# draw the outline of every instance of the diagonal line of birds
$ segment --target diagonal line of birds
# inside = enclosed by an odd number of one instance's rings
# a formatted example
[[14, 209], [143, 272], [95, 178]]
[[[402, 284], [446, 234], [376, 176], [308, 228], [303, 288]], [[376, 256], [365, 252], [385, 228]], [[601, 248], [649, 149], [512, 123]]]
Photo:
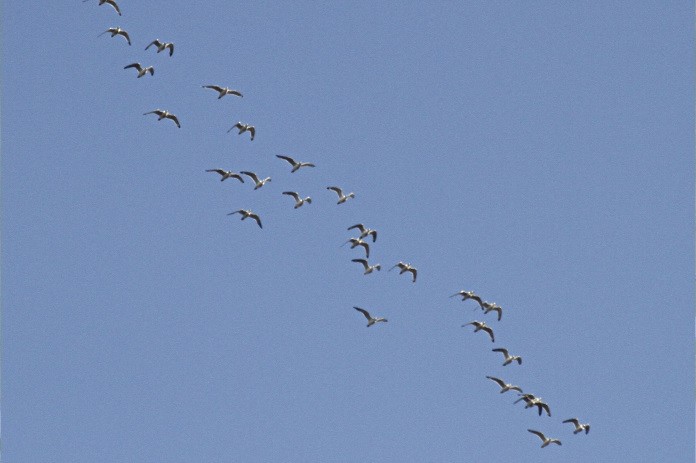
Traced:
[[[365, 276], [381, 271], [381, 263], [374, 264], [369, 261], [371, 246], [376, 244], [378, 231], [359, 223], [348, 227], [347, 231], [355, 231], [357, 236], [348, 238], [341, 246], [351, 243], [350, 249], [363, 248], [365, 258], [353, 258], [351, 262], [360, 264]], [[519, 397], [512, 403], [525, 402], [525, 409], [536, 408], [539, 416], [545, 415], [551, 417], [550, 407], [542, 398], [530, 393], [525, 393], [520, 386], [514, 385], [494, 376], [486, 375], [485, 378], [498, 384], [500, 394], [515, 390]], [[246, 183], [243, 176], [248, 177], [255, 191], [261, 188], [271, 181], [271, 177], [261, 178], [257, 173], [250, 171], [235, 172], [221, 168], [211, 168], [204, 171], [219, 174], [221, 183], [230, 178]], [[497, 316], [496, 321], [500, 323], [504, 309], [495, 302], [487, 302], [473, 291], [461, 290], [448, 297], [460, 297], [462, 303], [472, 299], [477, 305], [474, 310], [480, 309], [484, 315], [494, 312]], [[316, 168], [313, 162], [298, 161], [288, 155], [276, 155], [276, 158], [289, 164], [291, 175], [304, 168]], [[462, 328], [470, 326], [474, 328], [472, 333], [482, 332], [487, 334], [491, 342], [495, 344], [495, 332], [485, 321], [473, 320], [463, 324]], [[157, 54], [164, 52], [171, 58], [175, 49], [174, 43], [154, 39], [148, 43], [144, 50], [148, 51], [153, 46]], [[244, 208], [227, 213], [228, 217], [239, 214], [242, 222], [249, 218], [258, 226], [260, 233], [263, 228], [261, 216], [249, 209]], [[182, 127], [178, 116], [162, 108], [143, 112], [143, 116], [153, 114], [157, 116], [157, 121], [171, 120], [178, 129]], [[217, 100], [227, 96], [243, 97], [242, 93], [235, 89], [212, 84], [206, 84], [199, 87], [217, 92]], [[248, 133], [249, 141], [254, 141], [256, 134], [256, 126], [239, 121], [230, 128], [227, 133], [234, 131], [240, 136]], [[122, 42], [132, 47], [131, 35], [119, 26], [113, 26], [101, 33], [97, 37], [110, 33], [110, 38], [122, 37]], [[283, 191], [281, 195], [290, 196], [295, 202], [287, 204], [297, 209], [307, 204], [312, 204], [312, 198], [308, 196], [303, 198], [297, 191]], [[148, 75], [154, 78], [155, 72], [154, 66], [143, 66], [138, 61], [124, 66], [123, 70], [136, 69], [138, 78]], [[399, 275], [410, 273], [412, 283], [416, 283], [418, 269], [409, 263], [399, 261], [388, 270], [399, 268]], [[515, 363], [522, 366], [522, 357], [518, 355], [511, 355], [507, 348], [495, 348], [491, 350], [503, 355], [502, 367]], [[341, 205], [356, 197], [354, 192], [345, 193], [343, 188], [333, 185], [324, 188], [337, 194], [337, 205]], [[578, 418], [569, 418], [561, 422], [573, 425], [573, 434], [589, 434], [590, 423], [581, 423]], [[367, 320], [367, 327], [388, 321], [384, 316], [372, 316], [368, 309], [352, 306], [355, 310], [361, 313]], [[553, 444], [562, 445], [559, 439], [548, 437], [540, 431], [530, 429], [526, 430], [542, 440], [541, 449]], [[118, 16], [122, 16], [121, 8], [115, 0], [98, 0], [98, 6], [109, 5]]]

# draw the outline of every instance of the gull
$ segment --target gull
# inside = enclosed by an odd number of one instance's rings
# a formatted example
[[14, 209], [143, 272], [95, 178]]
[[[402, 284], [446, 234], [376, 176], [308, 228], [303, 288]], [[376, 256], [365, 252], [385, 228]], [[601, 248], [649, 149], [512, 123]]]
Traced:
[[266, 184], [266, 183], [271, 181], [271, 177], [268, 177], [262, 180], [260, 180], [258, 176], [255, 173], [246, 171], [240, 171], [240, 174], [242, 174], [246, 175], [252, 179], [255, 183], [255, 187], [254, 190], [260, 188]]
[[533, 394], [527, 393], [523, 394], [517, 394], [521, 397], [512, 403], [515, 404], [519, 402], [524, 400], [527, 404], [528, 403], [533, 400], [536, 400], [536, 398]]
[[521, 392], [523, 391], [517, 386], [510, 384], [505, 383], [504, 381], [498, 378], [489, 376], [485, 377], [497, 383], [501, 388], [500, 392], [501, 394], [510, 390], [515, 390]]
[[215, 172], [221, 175], [221, 181], [223, 181], [229, 178], [235, 178], [241, 182], [244, 183], [244, 181], [242, 177], [238, 174], [231, 171], [227, 171], [222, 169], [207, 169], [206, 172]]
[[260, 228], [262, 228], [262, 226], [260, 218], [257, 214], [254, 213], [250, 210], [237, 210], [226, 215], [232, 215], [238, 213], [240, 213], [242, 216], [241, 220], [243, 221], [247, 218], [251, 218], [255, 220]]
[[414, 282], [415, 283], [417, 275], [417, 269], [411, 266], [411, 264], [402, 262], [400, 261], [395, 265], [391, 268], [388, 270], [390, 271], [396, 267], [397, 267], [401, 268], [400, 275], [406, 272], [411, 272], [412, 274], [412, 282]]
[[368, 236], [372, 235], [373, 243], [376, 242], [377, 236], [377, 231], [369, 228], [367, 228], [361, 223], [354, 225], [347, 228], [347, 230], [355, 229], [355, 228], [359, 229], [360, 233], [360, 234], [359, 238], [362, 239], [367, 237]]
[[548, 416], [551, 417], [549, 405], [544, 402], [542, 398], [536, 397], [532, 394], [523, 394], [520, 398], [514, 402], [515, 404], [521, 400], [524, 400], [526, 404], [525, 409], [531, 408], [535, 406], [538, 408], [538, 413], [540, 417], [543, 409], [545, 410]]
[[223, 87], [215, 85], [205, 85], [201, 88], [206, 88], [215, 90], [215, 91], [219, 92], [218, 100], [219, 99], [220, 99], [226, 95], [231, 94], [239, 97], [243, 97], [243, 95], [239, 92], [235, 90], [225, 87]]
[[[116, 4], [114, 0], [99, 0], [99, 4], [98, 5], [108, 4], [112, 6], [119, 15], [120, 16], [122, 15], [120, 10], [117, 4]], [[87, 1], [89, 0], [83, 0], [83, 3]]]
[[475, 321], [471, 321], [461, 326], [464, 327], [468, 325], [472, 325], [476, 327], [475, 328], [474, 333], [479, 331], [482, 330], [488, 333], [490, 337], [492, 342], [494, 342], [494, 334], [492, 329], [485, 324], [485, 322]]
[[127, 41], [129, 45], [131, 45], [131, 41], [127, 32], [119, 27], [112, 27], [97, 36], [98, 37], [102, 35], [107, 33], [111, 33], [111, 37], [113, 37], [117, 35], [120, 35], [124, 37]]
[[234, 126], [230, 128], [227, 132], [228, 133], [234, 129], [236, 128], [239, 130], [238, 134], [241, 134], [247, 131], [250, 133], [251, 137], [250, 141], [253, 141], [255, 136], [255, 127], [248, 124], [244, 124], [241, 122], [237, 122]]
[[338, 187], [334, 186], [329, 186], [331, 187], [327, 187], [327, 189], [336, 192], [339, 198], [337, 204], [341, 204], [347, 201], [348, 198], [354, 198], [355, 194], [352, 192], [347, 195], [344, 195], [342, 189]]
[[371, 316], [367, 310], [354, 306], [353, 308], [358, 311], [360, 312], [367, 318], [368, 322], [367, 327], [369, 327], [378, 322], [388, 322], [387, 318], [382, 317], [374, 318]]
[[292, 158], [288, 156], [276, 155], [276, 157], [282, 159], [286, 161], [292, 165], [292, 168], [291, 173], [293, 173], [300, 169], [302, 167], [314, 167], [316, 166], [312, 163], [304, 162], [297, 162]]
[[366, 258], [369, 258], [369, 244], [359, 238], [350, 238], [349, 240], [345, 242], [342, 246], [348, 243], [351, 243], [351, 249], [355, 248], [357, 246], [362, 246], [365, 250], [366, 254]]
[[155, 45], [157, 48], [157, 53], [159, 53], [169, 48], [169, 55], [172, 56], [174, 51], [174, 43], [166, 42], [161, 42], [157, 39], [155, 39], [144, 49], [147, 50], [150, 46]]
[[557, 445], [562, 445], [561, 441], [557, 439], [554, 439], [548, 438], [542, 433], [538, 431], [530, 429], [528, 429], [528, 432], [532, 433], [538, 436], [543, 442], [541, 446], [542, 449], [552, 443], [559, 444]]
[[154, 68], [153, 66], [149, 66], [145, 68], [144, 68], [139, 64], [141, 63], [133, 63], [124, 67], [124, 69], [135, 68], [138, 72], [137, 78], [140, 78], [145, 75], [149, 72], [151, 76], [154, 76]]
[[505, 366], [513, 362], [513, 361], [517, 361], [519, 366], [520, 365], [522, 364], [522, 358], [519, 356], [513, 356], [509, 355], [509, 353], [507, 349], [503, 348], [496, 348], [491, 350], [495, 352], [502, 352], [505, 358], [503, 365], [504, 366]]
[[450, 296], [451, 297], [460, 296], [462, 297], [462, 301], [466, 301], [467, 299], [471, 299], [477, 302], [481, 307], [483, 310], [483, 300], [477, 295], [472, 291], [468, 291], [462, 290]]
[[367, 260], [363, 259], [353, 259], [350, 261], [360, 263], [364, 266], [365, 272], [364, 270], [364, 275], [370, 274], [371, 273], [375, 270], [380, 271], [381, 269], [381, 265], [379, 264], [373, 265], [369, 265]]
[[293, 192], [287, 191], [282, 193], [283, 195], [287, 195], [291, 196], [295, 199], [296, 205], [295, 203], [294, 209], [296, 209], [302, 206], [305, 202], [311, 204], [312, 201], [310, 196], [303, 199], [300, 196], [297, 192]]
[[585, 434], [588, 434], [590, 429], [590, 425], [589, 423], [583, 424], [581, 424], [577, 418], [573, 418], [565, 420], [564, 419], [563, 423], [573, 423], [575, 427], [574, 434], [577, 434], [583, 432], [581, 431], [585, 431]]
[[143, 114], [145, 115], [150, 114], [154, 114], [152, 113], [159, 115], [158, 120], [161, 120], [165, 118], [173, 120], [176, 123], [177, 127], [181, 128], [181, 126], [177, 117], [169, 112], [164, 110], [157, 109]]
[[486, 314], [492, 311], [496, 311], [498, 315], [498, 321], [500, 321], [502, 317], [502, 307], [501, 307], [494, 302], [492, 303], [484, 302], [482, 305], [482, 309], [484, 309], [484, 314]]

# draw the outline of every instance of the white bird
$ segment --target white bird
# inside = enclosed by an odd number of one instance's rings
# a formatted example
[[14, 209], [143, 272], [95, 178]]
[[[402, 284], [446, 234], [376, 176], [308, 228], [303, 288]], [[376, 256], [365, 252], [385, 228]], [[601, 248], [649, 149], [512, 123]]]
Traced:
[[498, 321], [500, 321], [502, 317], [502, 307], [501, 307], [494, 302], [492, 303], [484, 302], [482, 305], [482, 309], [484, 309], [484, 314], [486, 314], [492, 311], [493, 311], [497, 312], [498, 316]]
[[387, 318], [382, 317], [374, 318], [371, 316], [367, 310], [354, 306], [353, 308], [358, 311], [360, 312], [367, 318], [368, 322], [367, 327], [369, 327], [378, 322], [388, 322]]
[[227, 87], [223, 87], [215, 85], [205, 85], [201, 88], [206, 88], [215, 90], [215, 91], [219, 92], [218, 100], [227, 95], [234, 95], [239, 97], [243, 97], [243, 95], [239, 92], [235, 90], [231, 89]]
[[460, 296], [462, 297], [462, 301], [466, 301], [467, 299], [471, 299], [477, 302], [482, 309], [483, 309], [483, 301], [480, 296], [476, 295], [473, 291], [468, 291], [462, 290], [450, 296], [451, 297]]
[[342, 246], [348, 243], [351, 243], [351, 249], [353, 249], [358, 246], [362, 246], [365, 250], [366, 256], [366, 258], [369, 258], [369, 244], [361, 239], [359, 238], [350, 238], [349, 240], [345, 242]]
[[390, 271], [395, 268], [398, 267], [401, 269], [399, 275], [404, 274], [402, 273], [408, 272], [412, 273], [412, 282], [414, 282], [415, 283], [417, 275], [417, 270], [414, 266], [413, 268], [410, 263], [405, 263], [400, 261], [395, 265], [391, 268], [388, 270]]
[[286, 191], [281, 194], [286, 195], [292, 196], [295, 200], [296, 204], [295, 203], [294, 209], [296, 209], [302, 206], [305, 202], [311, 204], [312, 202], [311, 197], [301, 198], [299, 194], [295, 192]]
[[168, 47], [169, 51], [169, 55], [172, 56], [174, 51], [174, 43], [166, 42], [161, 42], [157, 39], [155, 39], [144, 49], [147, 50], [150, 46], [155, 45], [157, 48], [157, 53], [159, 53], [167, 49]]
[[258, 176], [255, 173], [246, 171], [240, 171], [240, 174], [246, 175], [251, 178], [254, 182], [255, 186], [254, 190], [260, 188], [266, 184], [266, 183], [271, 181], [271, 177], [268, 177], [262, 180], [260, 180]]
[[472, 325], [476, 327], [475, 328], [474, 333], [479, 331], [482, 330], [489, 334], [490, 337], [492, 342], [494, 342], [494, 334], [492, 329], [485, 324], [485, 322], [475, 321], [471, 321], [461, 326], [464, 327], [468, 325]]
[[181, 126], [177, 117], [167, 111], [158, 109], [142, 114], [144, 115], [153, 114], [153, 113], [158, 115], [158, 121], [163, 119], [165, 118], [173, 120], [176, 123], [177, 127], [181, 128]]
[[536, 435], [541, 439], [543, 443], [542, 442], [541, 448], [543, 448], [547, 446], [552, 443], [559, 444], [557, 445], [562, 445], [561, 441], [557, 439], [554, 439], [548, 438], [542, 433], [538, 431], [530, 429], [527, 431]]
[[129, 45], [131, 45], [131, 41], [128, 33], [124, 30], [119, 27], [111, 27], [102, 33], [97, 36], [99, 37], [107, 33], [111, 33], [111, 37], [113, 37], [117, 35], [120, 35], [124, 37], [127, 41]]
[[506, 383], [502, 380], [498, 378], [489, 376], [485, 377], [497, 383], [501, 388], [500, 392], [501, 394], [510, 390], [515, 390], [521, 392], [523, 391], [517, 386], [510, 384]]
[[[99, 0], [99, 4], [98, 5], [108, 4], [112, 6], [118, 14], [120, 16], [122, 15], [120, 9], [114, 0]], [[83, 3], [87, 1], [89, 0], [83, 0]]]
[[588, 434], [590, 429], [590, 425], [589, 423], [583, 424], [581, 424], [577, 418], [573, 418], [565, 420], [564, 419], [563, 423], [573, 423], [575, 427], [574, 434], [577, 434], [583, 432], [581, 431], [585, 431], [585, 434]]
[[227, 132], [228, 133], [234, 129], [236, 128], [239, 130], [238, 134], [241, 134], [248, 131], [249, 132], [251, 136], [250, 140], [253, 141], [255, 137], [255, 127], [251, 125], [247, 124], [243, 124], [242, 122], [237, 122], [234, 126], [230, 128]]
[[526, 404], [525, 409], [531, 408], [536, 406], [538, 409], [538, 413], [540, 417], [544, 409], [548, 416], [551, 417], [549, 405], [544, 402], [542, 398], [536, 397], [532, 394], [522, 394], [520, 398], [514, 402], [515, 404], [521, 400], [524, 400]]
[[375, 270], [380, 271], [381, 269], [381, 265], [379, 264], [373, 265], [369, 265], [367, 260], [363, 259], [352, 259], [352, 262], [361, 263], [364, 267], [364, 275], [370, 274], [371, 273]]
[[300, 169], [302, 167], [314, 167], [316, 166], [312, 163], [304, 162], [297, 162], [292, 158], [288, 156], [276, 155], [276, 157], [282, 159], [286, 161], [292, 165], [292, 168], [291, 173], [293, 173]]
[[327, 187], [327, 189], [336, 192], [339, 198], [337, 204], [341, 204], [346, 202], [348, 198], [354, 198], [355, 194], [352, 192], [347, 195], [344, 195], [342, 189], [338, 187], [334, 186], [329, 186], [331, 187]]
[[355, 229], [357, 228], [360, 232], [359, 238], [362, 239], [367, 237], [368, 236], [372, 235], [373, 243], [376, 242], [377, 236], [377, 231], [366, 227], [361, 223], [354, 225], [347, 228], [347, 230]]
[[509, 353], [507, 349], [503, 348], [496, 348], [491, 350], [495, 352], [502, 352], [505, 358], [504, 361], [503, 366], [506, 366], [514, 361], [518, 361], [518, 365], [522, 365], [522, 358], [519, 356], [513, 356], [509, 355]]
[[228, 216], [234, 214], [239, 213], [242, 215], [241, 219], [242, 221], [246, 219], [247, 218], [251, 218], [255, 220], [260, 228], [262, 228], [262, 226], [260, 218], [257, 214], [254, 213], [250, 210], [238, 210], [227, 214]]
[[141, 78], [149, 72], [151, 76], [154, 76], [154, 68], [153, 66], [149, 66], [145, 68], [144, 68], [139, 64], [141, 63], [133, 63], [124, 67], [124, 69], [134, 68], [136, 69], [138, 73], [137, 78]]
[[238, 174], [231, 171], [227, 171], [222, 169], [207, 169], [206, 172], [215, 172], [221, 175], [221, 181], [223, 181], [229, 178], [235, 178], [241, 182], [244, 183], [244, 181], [242, 177]]

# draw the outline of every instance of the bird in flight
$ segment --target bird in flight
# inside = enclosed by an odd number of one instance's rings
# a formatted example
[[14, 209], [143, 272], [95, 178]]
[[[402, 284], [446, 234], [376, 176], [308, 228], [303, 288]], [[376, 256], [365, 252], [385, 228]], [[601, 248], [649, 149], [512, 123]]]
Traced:
[[531, 408], [536, 406], [538, 409], [538, 413], [540, 417], [544, 409], [548, 416], [551, 417], [549, 405], [544, 402], [542, 398], [536, 397], [532, 394], [522, 394], [519, 399], [514, 402], [515, 404], [523, 399], [525, 403], [525, 409]]
[[237, 210], [226, 215], [232, 215], [238, 213], [242, 215], [241, 219], [242, 221], [246, 219], [247, 218], [251, 218], [255, 220], [260, 228], [262, 228], [262, 226], [260, 218], [257, 214], [254, 213], [250, 210]]
[[577, 418], [573, 418], [565, 420], [564, 419], [563, 423], [573, 423], [575, 427], [574, 434], [577, 434], [583, 432], [581, 431], [585, 431], [585, 434], [588, 434], [590, 429], [590, 425], [589, 423], [583, 424], [581, 424]]
[[486, 314], [493, 311], [497, 312], [498, 316], [498, 321], [500, 321], [502, 317], [502, 307], [501, 307], [494, 302], [492, 303], [484, 302], [482, 305], [482, 309], [484, 310], [484, 314]]
[[364, 267], [364, 275], [370, 274], [371, 273], [375, 270], [380, 271], [381, 269], [381, 265], [379, 264], [373, 265], [369, 265], [367, 260], [363, 259], [352, 259], [352, 262], [361, 263]]
[[360, 232], [359, 239], [361, 239], [366, 238], [366, 237], [371, 235], [373, 240], [373, 243], [376, 242], [377, 236], [377, 231], [369, 228], [367, 228], [361, 223], [353, 225], [347, 228], [347, 230], [355, 229], [357, 228]]
[[351, 238], [345, 242], [342, 246], [348, 243], [351, 243], [351, 249], [353, 249], [358, 246], [362, 246], [364, 249], [366, 254], [366, 258], [369, 258], [369, 244], [361, 239], [359, 238]]
[[548, 438], [542, 433], [538, 431], [530, 429], [528, 429], [528, 432], [532, 433], [538, 436], [542, 441], [541, 449], [547, 446], [552, 443], [559, 444], [557, 445], [562, 445], [561, 441], [557, 439], [554, 439]]
[[169, 49], [169, 55], [172, 56], [174, 51], [174, 43], [168, 42], [161, 42], [157, 39], [155, 39], [144, 49], [147, 50], [150, 46], [155, 45], [157, 48], [157, 53], [159, 53], [167, 49]]
[[371, 316], [367, 310], [354, 306], [353, 308], [358, 311], [362, 313], [367, 319], [368, 321], [367, 327], [369, 327], [373, 325], [378, 322], [385, 322], [389, 321], [387, 319], [383, 317], [379, 317], [375, 318]]
[[228, 133], [234, 129], [236, 128], [239, 130], [238, 134], [241, 134], [248, 131], [249, 132], [251, 136], [250, 140], [253, 141], [255, 137], [255, 127], [251, 125], [247, 124], [243, 124], [242, 122], [237, 122], [234, 126], [230, 128], [227, 132]]
[[305, 202], [309, 204], [313, 203], [312, 202], [311, 197], [301, 198], [299, 194], [295, 192], [286, 191], [281, 194], [291, 196], [295, 199], [296, 205], [295, 203], [294, 209], [296, 209], [302, 206]]
[[519, 356], [513, 356], [509, 355], [509, 353], [507, 349], [503, 348], [496, 348], [491, 350], [494, 352], [501, 352], [504, 356], [505, 357], [504, 361], [503, 366], [505, 366], [513, 362], [513, 361], [517, 361], [519, 366], [520, 365], [522, 364], [522, 358]]
[[158, 121], [163, 119], [165, 118], [173, 120], [176, 123], [177, 127], [181, 128], [181, 126], [177, 117], [173, 114], [169, 113], [170, 112], [163, 110], [158, 109], [145, 113], [144, 114], [144, 115], [153, 114], [153, 113], [158, 115]]
[[98, 37], [107, 33], [111, 33], [111, 37], [113, 37], [117, 35], [123, 36], [127, 41], [129, 45], [131, 45], [131, 41], [128, 33], [124, 30], [119, 27], [111, 27], [102, 33], [98, 35]]
[[515, 390], [521, 392], [523, 391], [520, 387], [510, 384], [506, 383], [502, 380], [498, 378], [490, 376], [485, 377], [497, 383], [501, 388], [500, 392], [501, 394], [506, 392], [510, 390]]
[[341, 204], [346, 202], [349, 198], [354, 198], [356, 195], [352, 192], [347, 195], [344, 195], [342, 189], [338, 187], [334, 186], [329, 186], [331, 187], [327, 187], [327, 190], [331, 190], [337, 193], [337, 194], [339, 198], [337, 204]]
[[239, 97], [243, 97], [243, 95], [239, 92], [235, 90], [225, 87], [223, 87], [215, 85], [205, 85], [201, 88], [206, 88], [215, 90], [215, 91], [219, 92], [218, 100], [227, 95], [234, 95]]
[[412, 282], [415, 283], [417, 275], [417, 270], [416, 268], [411, 266], [411, 264], [402, 262], [400, 261], [395, 265], [391, 268], [388, 270], [390, 271], [395, 268], [398, 267], [401, 269], [399, 275], [404, 274], [402, 273], [408, 272], [412, 273]]
[[476, 327], [475, 328], [474, 333], [482, 330], [489, 334], [490, 337], [492, 342], [494, 342], [494, 334], [492, 329], [485, 324], [485, 322], [475, 321], [471, 321], [461, 326], [464, 327], [468, 325], [472, 325]]
[[450, 296], [451, 297], [460, 296], [462, 297], [462, 301], [467, 301], [465, 300], [470, 299], [476, 301], [483, 310], [483, 303], [484, 303], [480, 296], [476, 295], [473, 291], [468, 291], [462, 290]]
[[222, 169], [207, 169], [206, 172], [215, 172], [221, 175], [221, 181], [223, 181], [229, 178], [235, 178], [241, 182], [244, 183], [244, 181], [242, 177], [238, 174], [231, 171], [227, 171]]
[[251, 178], [254, 182], [255, 186], [254, 190], [263, 187], [266, 183], [271, 181], [271, 177], [268, 177], [262, 180], [260, 180], [258, 176], [255, 173], [247, 171], [240, 171], [240, 174], [246, 175]]
[[145, 68], [142, 67], [141, 64], [136, 62], [128, 65], [123, 68], [125, 69], [134, 68], [136, 69], [138, 73], [137, 78], [141, 78], [149, 72], [151, 76], [154, 76], [154, 68], [153, 66], [149, 66]]
[[[99, 0], [99, 4], [98, 5], [108, 4], [112, 6], [118, 14], [120, 16], [122, 15], [120, 9], [114, 0]], [[83, 0], [83, 3], [87, 1], [89, 0]]]
[[276, 155], [277, 158], [282, 159], [286, 161], [292, 165], [292, 168], [291, 173], [293, 173], [300, 169], [302, 167], [314, 167], [316, 166], [312, 163], [304, 162], [297, 162], [292, 158], [288, 156]]

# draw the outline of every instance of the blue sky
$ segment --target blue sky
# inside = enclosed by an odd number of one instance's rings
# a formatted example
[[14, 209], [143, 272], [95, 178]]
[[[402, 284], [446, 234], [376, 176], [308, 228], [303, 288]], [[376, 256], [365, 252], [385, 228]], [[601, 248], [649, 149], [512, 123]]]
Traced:
[[[11, 462], [253, 461], [344, 462], [500, 461], [535, 462], [694, 461], [694, 281], [693, 4], [684, 1], [538, 2], [255, 2], [243, 6], [212, 0], [203, 7], [187, 2], [119, 1], [123, 16], [93, 0], [50, 8], [29, 2], [5, 2], [3, 15], [2, 118], [2, 374], [3, 458]], [[362, 252], [339, 246], [353, 234], [345, 229], [360, 221], [380, 232], [369, 259], [387, 268], [366, 277], [352, 260]], [[544, 398], [552, 408], [550, 419], [518, 405], [485, 376], [498, 376]], [[448, 295], [468, 289], [505, 308], [501, 323]], [[212, 168], [250, 170], [274, 179], [260, 190], [204, 172]], [[385, 270], [403, 259], [419, 269], [418, 282]], [[496, 330], [496, 344], [462, 323], [483, 319]], [[522, 366], [505, 366], [493, 347], [506, 347], [525, 358]], [[143, 48], [155, 38], [177, 44], [173, 58]], [[226, 132], [238, 120], [256, 125], [256, 140]], [[593, 427], [589, 435], [576, 436], [562, 420], [576, 416]], [[217, 100], [206, 84], [231, 86], [245, 95]], [[142, 114], [160, 107], [178, 115], [183, 127]], [[318, 165], [292, 174], [278, 153]], [[249, 208], [260, 214], [265, 228], [226, 213]], [[134, 43], [130, 48], [121, 37], [96, 36], [113, 25], [127, 29]], [[337, 207], [331, 184], [356, 192], [356, 198]], [[295, 211], [286, 189], [312, 196], [314, 202]], [[356, 305], [390, 320], [368, 329]], [[562, 440], [564, 446], [544, 448], [528, 427]], [[138, 78], [125, 64], [155, 65], [155, 75]]]

